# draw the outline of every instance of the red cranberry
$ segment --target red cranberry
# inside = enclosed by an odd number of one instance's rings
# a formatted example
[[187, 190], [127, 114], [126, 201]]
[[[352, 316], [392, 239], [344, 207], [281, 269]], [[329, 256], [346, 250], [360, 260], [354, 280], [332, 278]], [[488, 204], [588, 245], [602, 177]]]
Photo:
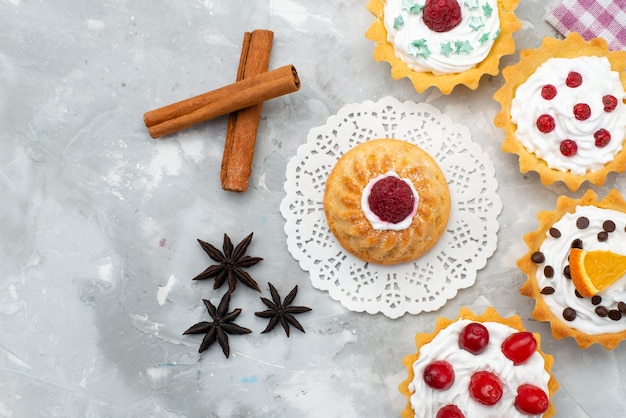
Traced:
[[570, 71], [566, 79], [566, 85], [571, 88], [575, 88], [580, 86], [582, 83], [582, 76], [579, 72], [572, 71], [571, 73]]
[[394, 176], [387, 176], [377, 181], [372, 188], [368, 200], [369, 207], [382, 221], [394, 223], [400, 222], [410, 215], [413, 210], [415, 198], [409, 185], [404, 181]]
[[557, 92], [555, 85], [548, 84], [543, 87], [541, 91], [541, 95], [545, 100], [549, 100], [553, 99], [556, 96]]
[[453, 368], [448, 362], [441, 360], [437, 361], [434, 361], [426, 366], [423, 373], [423, 379], [427, 385], [434, 389], [445, 390], [449, 388], [454, 382], [455, 376]]
[[587, 120], [591, 115], [591, 111], [590, 106], [584, 103], [579, 103], [574, 106], [573, 112], [576, 119], [582, 121]]
[[459, 408], [455, 405], [450, 404], [441, 408], [437, 413], [436, 418], [465, 418], [465, 416]]
[[544, 133], [548, 133], [554, 130], [555, 126], [555, 122], [553, 117], [547, 114], [542, 114], [537, 118], [536, 125], [540, 132]]
[[488, 371], [480, 371], [475, 373], [471, 377], [469, 387], [469, 392], [471, 397], [478, 402], [490, 406], [494, 405], [501, 399], [503, 391], [501, 383], [496, 375]]
[[564, 139], [560, 144], [560, 151], [564, 156], [569, 157], [573, 156], [577, 153], [578, 147], [575, 141], [570, 139]]
[[531, 332], [524, 331], [515, 333], [506, 338], [502, 344], [501, 348], [504, 355], [514, 363], [514, 365], [519, 365], [524, 363], [535, 353], [537, 346], [537, 341]]
[[541, 389], [533, 385], [527, 384], [522, 384], [517, 390], [517, 395], [515, 399], [515, 406], [521, 413], [532, 415], [539, 415], [544, 413], [549, 407], [549, 399], [547, 394]]
[[612, 95], [606, 95], [602, 98], [602, 102], [604, 106], [604, 111], [607, 112], [611, 112], [616, 108], [618, 103], [617, 98]]
[[482, 353], [487, 347], [489, 340], [489, 333], [487, 329], [483, 324], [477, 322], [473, 322], [466, 325], [461, 331], [458, 339], [459, 347], [475, 355]]
[[611, 139], [611, 135], [610, 132], [605, 129], [601, 128], [596, 132], [594, 134], [595, 142], [595, 146], [599, 148], [605, 147], [609, 143]]

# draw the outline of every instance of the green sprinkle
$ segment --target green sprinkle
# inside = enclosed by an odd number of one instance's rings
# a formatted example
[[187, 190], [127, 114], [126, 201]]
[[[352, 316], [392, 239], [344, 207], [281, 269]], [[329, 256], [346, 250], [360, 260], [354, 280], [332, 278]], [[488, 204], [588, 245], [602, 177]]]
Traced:
[[408, 11], [409, 13], [416, 14], [420, 13], [424, 6], [416, 3], [416, 0], [402, 0], [402, 10]]
[[496, 32], [493, 38], [495, 41], [498, 38], [501, 32], [501, 31], [500, 27]]
[[490, 32], [485, 32], [479, 39], [479, 43], [480, 41], [481, 45], [488, 41], [489, 40]]
[[445, 57], [449, 57], [453, 52], [454, 50], [452, 47], [450, 42], [446, 42], [448, 43], [442, 43], [441, 46], [441, 54], [445, 56]]
[[416, 57], [421, 56], [427, 59], [431, 52], [427, 45], [426, 39], [418, 39], [420, 40], [415, 40], [410, 43], [408, 50], [409, 54], [410, 54]]
[[469, 54], [473, 49], [473, 48], [468, 40], [463, 41], [457, 40], [455, 43], [455, 53], [458, 54], [464, 53]]
[[488, 3], [485, 3], [482, 7], [485, 17], [487, 17], [488, 18], [492, 16], [493, 9], [491, 7]]
[[419, 14], [425, 6], [416, 4], [409, 9], [409, 13], [414, 14]]
[[400, 15], [394, 19], [394, 26], [393, 24], [394, 29], [399, 30], [404, 24], [404, 20], [402, 16]]
[[478, 8], [478, 0], [467, 0], [463, 3], [471, 10]]
[[468, 26], [472, 28], [473, 30], [478, 31], [481, 27], [485, 26], [483, 20], [483, 18], [479, 16], [473, 16], [470, 18], [470, 22]]

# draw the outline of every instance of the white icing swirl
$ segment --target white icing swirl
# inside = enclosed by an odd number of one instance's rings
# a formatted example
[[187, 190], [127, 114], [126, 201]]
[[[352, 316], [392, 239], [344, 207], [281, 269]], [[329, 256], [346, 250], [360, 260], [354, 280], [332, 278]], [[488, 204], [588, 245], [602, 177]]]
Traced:
[[[376, 177], [369, 181], [362, 193], [361, 198], [361, 208], [365, 216], [368, 220], [374, 230], [391, 230], [398, 231], [406, 229], [411, 225], [413, 216], [417, 213], [419, 202], [419, 196], [412, 182], [406, 179], [399, 177], [397, 173], [390, 171], [382, 175]], [[390, 176], [395, 177], [405, 182], [410, 188], [414, 197], [414, 202], [412, 210], [408, 216], [401, 221], [397, 223], [388, 222], [383, 220], [371, 210], [368, 201], [373, 186], [377, 181]]]
[[431, 72], [438, 74], [463, 72], [483, 61], [489, 53], [500, 32], [500, 22], [496, 0], [459, 0], [462, 20], [456, 27], [446, 32], [434, 32], [424, 24], [422, 9], [426, 0], [387, 0], [384, 10], [384, 22], [387, 32], [387, 39], [394, 47], [395, 55], [412, 69], [419, 72]]
[[[488, 418], [492, 417], [525, 418], [534, 417], [519, 412], [514, 405], [518, 387], [523, 384], [532, 384], [542, 389], [547, 395], [550, 376], [545, 369], [544, 359], [539, 352], [534, 352], [527, 362], [516, 366], [502, 354], [501, 345], [507, 337], [518, 331], [504, 324], [493, 322], [483, 322], [489, 332], [489, 343], [485, 351], [478, 356], [458, 347], [458, 335], [465, 326], [474, 321], [460, 319], [439, 332], [431, 342], [421, 347], [418, 360], [412, 365], [416, 377], [409, 385], [409, 390], [414, 391], [410, 399], [415, 418], [428, 418], [435, 417], [439, 409], [448, 404], [455, 404], [464, 414], [466, 418]], [[492, 406], [483, 405], [471, 398], [468, 389], [471, 376], [474, 372], [483, 370], [490, 371], [498, 376], [502, 383], [503, 395], [499, 402]], [[428, 364], [436, 360], [445, 360], [453, 366], [455, 373], [455, 381], [448, 390], [435, 390], [427, 386], [422, 378], [424, 369]]]
[[[536, 272], [537, 281], [540, 289], [549, 286], [555, 289], [554, 294], [542, 296], [545, 302], [556, 317], [562, 318], [563, 310], [568, 307], [576, 310], [576, 318], [572, 321], [563, 321], [566, 325], [591, 335], [620, 332], [626, 330], [626, 316], [622, 319], [617, 321], [597, 315], [590, 298], [580, 298], [575, 295], [575, 287], [571, 279], [567, 279], [562, 272], [568, 264], [569, 251], [573, 240], [580, 239], [583, 243], [583, 250], [608, 250], [620, 254], [626, 254], [626, 233], [623, 229], [626, 225], [626, 214], [618, 211], [599, 208], [595, 206], [578, 206], [574, 213], [567, 213], [552, 226], [561, 232], [560, 238], [554, 238], [548, 232], [540, 248], [545, 257], [545, 262], [540, 264]], [[619, 279], [606, 289], [597, 294], [603, 298], [600, 305], [609, 309], [616, 309], [618, 302], [626, 302], [626, 276]], [[603, 223], [608, 220], [613, 221], [616, 226], [615, 231], [608, 234], [609, 238], [605, 241], [598, 241], [597, 234], [603, 230]], [[576, 220], [582, 216], [588, 218], [590, 222], [588, 227], [582, 230], [576, 227]], [[550, 278], [545, 275], [544, 266], [551, 266], [554, 271], [554, 277]]]
[[[626, 118], [625, 92], [618, 73], [611, 70], [610, 63], [606, 57], [583, 56], [570, 59], [564, 58], [551, 58], [544, 63], [521, 85], [517, 89], [511, 107], [511, 121], [517, 125], [516, 137], [527, 150], [546, 162], [549, 167], [564, 172], [568, 171], [577, 175], [583, 175], [588, 171], [596, 171], [612, 160], [621, 149], [625, 134]], [[553, 117], [555, 122], [555, 129], [548, 133], [541, 133], [536, 126], [537, 118], [545, 113]], [[560, 152], [560, 142], [565, 139], [573, 139], [578, 146], [578, 152], [569, 158]], [[591, 110], [591, 117], [583, 121], [575, 119], [573, 109], [578, 102], [588, 104]], [[600, 129], [605, 129], [611, 133], [611, 140], [605, 147], [599, 148], [595, 146], [594, 134]], [[581, 73], [583, 82], [579, 87], [573, 88], [567, 87], [566, 81], [569, 71]], [[617, 100], [617, 108], [610, 112], [605, 112], [602, 98], [606, 95], [613, 95]], [[542, 88], [549, 83], [556, 87], [557, 94], [552, 100], [544, 100], [541, 95]]]

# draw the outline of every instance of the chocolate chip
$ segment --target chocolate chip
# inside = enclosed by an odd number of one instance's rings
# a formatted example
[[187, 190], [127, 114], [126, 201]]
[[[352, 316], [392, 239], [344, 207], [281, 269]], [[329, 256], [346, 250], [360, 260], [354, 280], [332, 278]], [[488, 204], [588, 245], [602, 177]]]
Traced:
[[619, 310], [615, 309], [613, 309], [608, 312], [608, 317], [613, 320], [616, 321], [620, 320], [622, 318], [622, 314]]
[[599, 306], [595, 308], [595, 313], [600, 317], [607, 317], [609, 313], [608, 309], [606, 307], [602, 306]]
[[595, 305], [599, 305], [602, 301], [602, 297], [598, 295], [593, 295], [591, 299], [591, 303], [595, 306]]
[[571, 248], [583, 249], [583, 244], [581, 239], [574, 239], [571, 244]]
[[581, 299], [584, 298], [579, 292], [576, 288], [575, 291], [575, 295], [576, 297]]
[[609, 220], [608, 220], [604, 222], [602, 226], [604, 231], [609, 232], [607, 233], [614, 232], [616, 228], [616, 227], [615, 223], [613, 221]]
[[619, 311], [623, 313], [626, 313], [626, 303], [622, 302], [619, 302], [617, 306]]
[[552, 278], [554, 275], [554, 269], [552, 266], [548, 265], [544, 267], [544, 274], [546, 278]]
[[607, 241], [608, 239], [608, 232], [604, 231], [602, 231], [597, 234], [597, 240], [601, 242]]
[[563, 318], [568, 321], [573, 321], [576, 317], [576, 311], [573, 309], [569, 307], [568, 307], [563, 310]]
[[582, 216], [577, 219], [576, 224], [577, 228], [582, 229], [586, 229], [589, 225], [589, 219], [586, 217]]
[[550, 295], [554, 293], [555, 291], [555, 289], [554, 288], [550, 286], [545, 286], [540, 292], [541, 294], [546, 295]]
[[567, 265], [564, 267], [563, 274], [567, 279], [571, 279], [570, 271], [570, 267], [571, 266]]
[[543, 263], [545, 261], [545, 257], [543, 253], [539, 251], [537, 251], [531, 255], [531, 259], [534, 263], [539, 264]]
[[549, 231], [549, 234], [554, 238], [560, 238], [561, 236], [561, 232], [557, 228], [551, 227]]

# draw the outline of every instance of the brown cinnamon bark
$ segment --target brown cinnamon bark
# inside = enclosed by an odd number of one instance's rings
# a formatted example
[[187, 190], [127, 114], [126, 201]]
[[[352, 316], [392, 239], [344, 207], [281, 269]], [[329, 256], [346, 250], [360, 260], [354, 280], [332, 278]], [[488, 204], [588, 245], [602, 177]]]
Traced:
[[158, 138], [192, 126], [199, 123], [251, 106], [276, 97], [297, 91], [300, 87], [300, 83], [296, 69], [293, 65], [287, 65], [277, 69], [262, 73], [242, 80], [201, 95], [150, 111], [144, 114], [144, 121], [152, 138]]
[[[247, 190], [250, 175], [259, 123], [261, 117], [262, 103], [260, 103], [231, 113], [229, 117], [224, 152], [221, 167], [220, 178], [223, 190], [242, 192]], [[237, 77], [237, 81], [266, 72], [268, 70], [273, 39], [273, 32], [266, 30], [257, 30], [245, 33], [243, 43]]]

